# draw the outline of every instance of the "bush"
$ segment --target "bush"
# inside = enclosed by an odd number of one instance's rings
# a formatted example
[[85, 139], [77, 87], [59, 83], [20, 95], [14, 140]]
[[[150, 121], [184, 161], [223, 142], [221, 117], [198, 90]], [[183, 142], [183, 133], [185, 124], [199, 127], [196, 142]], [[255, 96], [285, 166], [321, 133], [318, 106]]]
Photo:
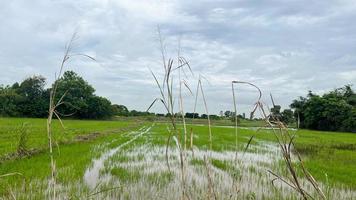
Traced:
[[290, 107], [295, 109], [294, 113], [297, 118], [299, 114], [301, 123], [299, 127], [319, 130], [342, 131], [347, 131], [356, 132], [356, 107], [353, 103], [353, 101], [355, 94], [349, 85], [335, 90], [321, 96], [313, 94], [311, 91], [306, 98], [300, 96], [299, 100], [294, 100]]

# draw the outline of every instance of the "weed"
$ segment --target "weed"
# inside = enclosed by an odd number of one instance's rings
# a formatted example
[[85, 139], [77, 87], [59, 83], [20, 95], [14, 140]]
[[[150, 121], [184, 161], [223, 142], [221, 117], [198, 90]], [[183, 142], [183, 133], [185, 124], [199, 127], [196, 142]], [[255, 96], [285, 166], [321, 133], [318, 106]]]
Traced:
[[28, 144], [29, 134], [29, 127], [28, 123], [24, 123], [17, 129], [16, 133], [17, 132], [19, 136], [17, 147], [17, 152], [18, 156], [25, 156], [29, 154]]

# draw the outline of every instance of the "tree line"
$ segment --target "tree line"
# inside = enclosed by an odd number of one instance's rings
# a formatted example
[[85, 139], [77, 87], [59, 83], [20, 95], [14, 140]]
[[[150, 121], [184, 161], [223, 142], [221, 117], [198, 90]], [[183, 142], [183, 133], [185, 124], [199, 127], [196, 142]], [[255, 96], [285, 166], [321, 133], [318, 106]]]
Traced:
[[299, 119], [300, 127], [303, 128], [314, 129], [318, 130], [341, 131], [345, 131], [356, 132], [356, 95], [349, 84], [345, 86], [326, 93], [322, 95], [318, 95], [310, 91], [308, 93], [306, 97], [300, 97], [294, 101], [290, 106], [294, 111], [294, 118]]
[[[284, 109], [282, 112], [280, 106], [276, 105], [270, 110], [274, 117], [287, 124], [296, 123], [301, 128], [305, 128], [319, 130], [342, 131], [347, 131], [356, 132], [356, 95], [349, 84], [319, 96], [310, 90], [306, 97], [300, 97], [292, 102], [289, 109]], [[57, 88], [57, 98], [63, 97], [63, 105], [59, 106], [58, 113], [62, 116], [68, 116], [72, 118], [85, 119], [99, 119], [110, 118], [114, 116], [155, 116], [154, 113], [133, 110], [129, 111], [126, 106], [122, 105], [112, 104], [107, 98], [95, 95], [95, 89], [85, 80], [73, 71], [66, 71], [58, 81]], [[48, 114], [49, 98], [52, 87], [45, 88], [46, 80], [43, 76], [31, 76], [20, 83], [4, 86], [0, 85], [0, 116], [19, 117], [46, 117]], [[231, 111], [221, 111], [220, 116], [216, 115], [209, 115], [212, 120], [227, 119], [235, 120], [235, 113]], [[209, 117], [205, 114], [199, 115], [199, 113], [185, 113], [185, 118], [198, 118], [205, 119]], [[245, 119], [245, 113], [237, 115], [238, 119]], [[156, 114], [156, 116], [167, 116], [163, 114]]]
[[[62, 116], [67, 116], [72, 118], [85, 119], [100, 119], [109, 118], [115, 115], [124, 116], [134, 116], [148, 114], [146, 113], [142, 114], [142, 112], [134, 111], [129, 111], [126, 106], [122, 105], [113, 104], [106, 98], [95, 95], [95, 89], [85, 80], [73, 71], [66, 71], [58, 81], [57, 88], [57, 98], [61, 98], [63, 95], [63, 104], [58, 109], [58, 113]], [[0, 116], [19, 117], [46, 117], [48, 114], [49, 98], [52, 87], [48, 88], [45, 88], [46, 80], [43, 76], [32, 76], [19, 83], [15, 83], [11, 85], [3, 86], [0, 85]]]

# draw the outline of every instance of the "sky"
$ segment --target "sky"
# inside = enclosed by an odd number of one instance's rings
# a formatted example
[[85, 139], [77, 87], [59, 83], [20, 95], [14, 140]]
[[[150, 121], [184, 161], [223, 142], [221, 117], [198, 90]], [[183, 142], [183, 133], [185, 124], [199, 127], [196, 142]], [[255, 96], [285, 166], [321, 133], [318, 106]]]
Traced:
[[[263, 91], [263, 101], [270, 105], [270, 92], [273, 96], [275, 103], [287, 109], [292, 100], [304, 95], [310, 90], [318, 94], [356, 82], [356, 3], [352, 1], [314, 1], [300, 0], [296, 1], [274, 0], [270, 1], [212, 0], [201, 1], [151, 0], [138, 1], [126, 0], [13, 0], [2, 4], [0, 9], [0, 84], [4, 85], [19, 82], [32, 75], [44, 75], [49, 86], [59, 69], [65, 45], [75, 31], [78, 36], [73, 46], [73, 53], [82, 53], [95, 57], [96, 62], [76, 56], [65, 66], [65, 70], [73, 70], [94, 86], [97, 95], [109, 98], [113, 103], [126, 105], [129, 109], [146, 110], [153, 100], [160, 95], [159, 91], [151, 74], [150, 69], [162, 80], [164, 72], [157, 26], [160, 30], [167, 58], [176, 59], [178, 52], [189, 62], [193, 72], [183, 76], [194, 93], [200, 75], [205, 77], [202, 82], [210, 114], [218, 114], [220, 110], [233, 110], [231, 87], [231, 81], [235, 80], [252, 82]], [[238, 113], [249, 112], [252, 108], [257, 96], [256, 90], [246, 85], [236, 85]], [[193, 112], [194, 96], [183, 87], [184, 111]], [[204, 113], [203, 101], [200, 94], [197, 112]], [[158, 104], [152, 108], [151, 112], [164, 112], [163, 106]], [[177, 74], [175, 80], [176, 98], [178, 94], [179, 80]]]

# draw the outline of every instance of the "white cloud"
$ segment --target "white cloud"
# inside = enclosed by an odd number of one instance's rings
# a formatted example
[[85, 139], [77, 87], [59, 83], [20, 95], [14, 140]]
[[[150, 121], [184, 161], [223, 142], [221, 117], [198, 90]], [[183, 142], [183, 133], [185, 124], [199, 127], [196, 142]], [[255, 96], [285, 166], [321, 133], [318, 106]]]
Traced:
[[[2, 4], [0, 8], [0, 84], [11, 84], [33, 74], [42, 74], [52, 81], [54, 74], [58, 69], [65, 43], [76, 28], [80, 37], [76, 42], [75, 51], [89, 54], [96, 57], [98, 64], [82, 59], [72, 61], [66, 69], [75, 70], [97, 88], [97, 94], [109, 97], [113, 102], [125, 104], [131, 109], [144, 110], [159, 93], [149, 72], [148, 67], [162, 76], [162, 68], [156, 27], [160, 24], [165, 40], [168, 54], [172, 57], [176, 57], [177, 41], [181, 37], [182, 55], [189, 60], [195, 74], [191, 84], [194, 88], [198, 74], [204, 74], [211, 84], [204, 83], [211, 111], [215, 113], [223, 109], [232, 109], [231, 98], [231, 80], [244, 80], [254, 82], [265, 91], [267, 101], [269, 92], [273, 92], [275, 100], [285, 107], [297, 96], [306, 94], [307, 90], [324, 91], [350, 83], [355, 83], [355, 42], [354, 33], [356, 29], [356, 7], [353, 1], [309, 2], [310, 1], [277, 2], [228, 1], [230, 0], [210, 1], [144, 0], [140, 1], [118, 0], [45, 0], [33, 1], [17, 0]], [[242, 96], [239, 100], [241, 110], [247, 113], [255, 97], [252, 89], [242, 87]], [[192, 100], [187, 97], [187, 108], [191, 108]]]
[[356, 70], [352, 70], [350, 71], [344, 72], [340, 72], [339, 75], [341, 78], [347, 81], [351, 81], [350, 82], [355, 84], [356, 82]]

